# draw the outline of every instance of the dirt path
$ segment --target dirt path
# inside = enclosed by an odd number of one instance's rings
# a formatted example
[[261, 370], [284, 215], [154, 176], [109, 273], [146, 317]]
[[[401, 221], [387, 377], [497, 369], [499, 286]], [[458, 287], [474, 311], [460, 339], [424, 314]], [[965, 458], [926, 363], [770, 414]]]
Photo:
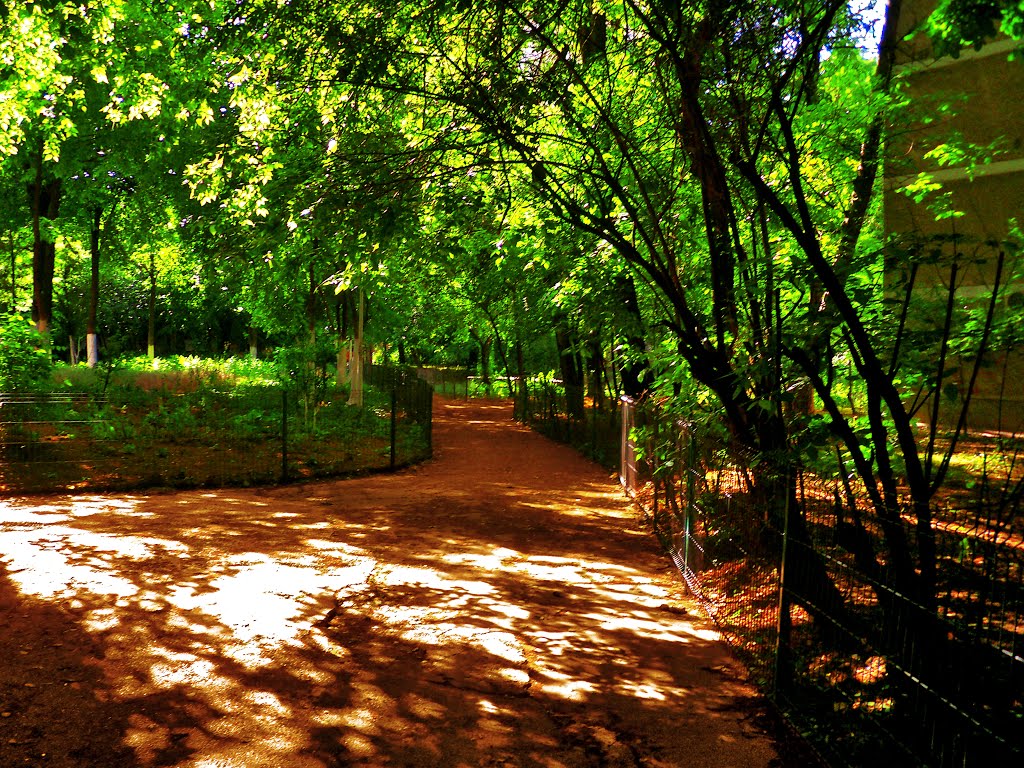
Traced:
[[314, 768], [341, 766], [687, 766], [780, 766], [775, 743], [758, 728], [760, 705], [707, 624], [685, 603], [679, 581], [605, 471], [511, 422], [507, 404], [438, 402], [434, 461], [395, 475], [278, 488], [0, 502], [0, 660], [0, 766], [43, 765], [64, 768], [147, 766]]

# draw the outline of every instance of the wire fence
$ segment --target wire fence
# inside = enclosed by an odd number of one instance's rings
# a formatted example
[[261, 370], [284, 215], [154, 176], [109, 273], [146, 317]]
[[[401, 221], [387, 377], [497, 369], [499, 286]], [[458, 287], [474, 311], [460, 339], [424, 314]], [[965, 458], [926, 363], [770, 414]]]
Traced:
[[469, 398], [470, 394], [469, 382], [471, 378], [468, 369], [463, 367], [441, 367], [437, 366], [429, 367], [420, 366], [414, 369], [416, 376], [431, 385], [434, 391], [440, 394], [455, 397]]
[[[690, 589], [747, 665], [754, 680], [774, 698], [785, 715], [832, 766], [923, 766], [938, 768], [1024, 765], [1024, 543], [1019, 535], [978, 522], [965, 526], [951, 509], [935, 509], [932, 528], [938, 573], [933, 596], [908, 595], [894, 588], [884, 555], [875, 569], [862, 558], [867, 542], [855, 540], [868, 534], [874, 551], [885, 552], [875, 522], [852, 518], [869, 514], [867, 505], [843, 489], [805, 472], [769, 480], [798, 506], [783, 513], [781, 531], [751, 482], [757, 470], [729, 447], [649, 408], [626, 402], [623, 409], [620, 479], [639, 502]], [[904, 534], [915, 557], [918, 538], [908, 514]]]
[[369, 381], [362, 409], [349, 406], [344, 391], [304, 393], [275, 386], [244, 386], [225, 391], [211, 388], [186, 393], [115, 386], [106, 393], [0, 394], [0, 494], [130, 489], [148, 487], [205, 487], [267, 484], [308, 478], [345, 475], [405, 465], [431, 456], [431, 388], [411, 374]]
[[615, 399], [586, 392], [583, 387], [566, 387], [559, 379], [537, 377], [519, 385], [515, 402], [515, 418], [552, 439], [572, 445], [584, 455], [611, 469], [619, 467], [622, 439], [622, 413]]

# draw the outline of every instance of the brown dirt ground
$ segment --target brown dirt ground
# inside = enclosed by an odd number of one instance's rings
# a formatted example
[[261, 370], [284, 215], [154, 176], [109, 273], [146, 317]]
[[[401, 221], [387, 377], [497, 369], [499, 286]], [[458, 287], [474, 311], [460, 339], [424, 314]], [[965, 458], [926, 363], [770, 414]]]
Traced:
[[684, 597], [680, 581], [606, 471], [511, 421], [508, 403], [438, 401], [434, 460], [393, 475], [261, 489], [17, 499], [0, 502], [0, 767], [115, 768], [146, 766], [321, 768], [340, 766], [597, 766], [778, 767], [799, 762], [779, 757], [782, 744], [766, 732], [771, 718], [714, 632]]

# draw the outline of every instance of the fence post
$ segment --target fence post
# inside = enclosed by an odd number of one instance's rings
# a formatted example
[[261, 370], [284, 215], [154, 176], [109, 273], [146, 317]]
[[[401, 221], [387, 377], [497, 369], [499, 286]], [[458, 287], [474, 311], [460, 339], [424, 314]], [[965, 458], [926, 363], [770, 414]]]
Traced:
[[591, 419], [591, 458], [596, 460], [597, 456], [597, 424], [598, 418], [597, 403], [596, 399], [592, 398]]
[[620, 483], [628, 490], [633, 491], [630, 467], [632, 460], [632, 453], [630, 449], [630, 425], [632, 418], [632, 405], [626, 401], [626, 397], [622, 396], [619, 440], [620, 468]]
[[[681, 480], [685, 496], [683, 500], [684, 510], [683, 554], [684, 568], [684, 573], [690, 573], [690, 540], [692, 532], [693, 500], [695, 489], [693, 481], [693, 465], [692, 456], [693, 452], [692, 437], [688, 428], [679, 424], [676, 432], [677, 440], [676, 454], [680, 458], [676, 465], [681, 467]], [[685, 461], [681, 460], [685, 451]], [[678, 444], [681, 440], [683, 445]]]
[[433, 388], [431, 387], [423, 394], [426, 398], [426, 403], [427, 423], [426, 427], [427, 433], [427, 449], [428, 457], [433, 458], [432, 436], [433, 416], [432, 412], [433, 394]]
[[789, 540], [790, 496], [787, 492], [784, 516], [779, 574], [779, 594], [777, 636], [773, 689], [773, 694], [777, 697], [790, 684], [792, 675], [791, 642], [791, 631], [792, 625], [789, 600], [786, 590], [786, 568]]
[[653, 513], [654, 525], [658, 526], [658, 484], [657, 480], [658, 472], [658, 451], [659, 429], [659, 419], [656, 409], [653, 421], [653, 442], [649, 460], [651, 469], [651, 477], [653, 493]]
[[393, 470], [396, 464], [396, 430], [397, 408], [397, 388], [398, 382], [394, 381], [391, 388], [390, 403], [390, 468]]
[[288, 435], [287, 414], [288, 406], [287, 389], [282, 389], [281, 428], [282, 457], [281, 474], [281, 481], [284, 482], [288, 480]]

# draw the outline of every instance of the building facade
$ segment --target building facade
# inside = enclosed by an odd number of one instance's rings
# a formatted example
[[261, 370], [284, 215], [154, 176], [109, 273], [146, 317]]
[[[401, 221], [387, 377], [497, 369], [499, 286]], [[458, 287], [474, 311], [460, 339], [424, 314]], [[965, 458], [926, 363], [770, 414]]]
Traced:
[[[946, 298], [951, 277], [956, 277], [958, 306], [984, 307], [994, 288], [998, 288], [998, 312], [1020, 317], [1021, 345], [1001, 343], [989, 351], [974, 386], [967, 427], [975, 431], [1024, 432], [1024, 284], [1020, 280], [1020, 258], [1005, 246], [1015, 224], [1024, 230], [1024, 55], [1010, 61], [1010, 53], [1021, 48], [1021, 42], [997, 38], [979, 50], [965, 49], [958, 58], [934, 56], [927, 36], [918, 29], [937, 4], [935, 0], [905, 0], [901, 22], [902, 42], [897, 60], [904, 94], [907, 98], [906, 124], [892, 125], [886, 152], [884, 211], [887, 233], [915, 241], [929, 253], [941, 253], [942, 257], [925, 259], [917, 274], [915, 296], [931, 290], [938, 306]], [[973, 365], [965, 358], [953, 362], [954, 373], [945, 381], [941, 421], [954, 421], [970, 382]], [[918, 203], [909, 192], [925, 183], [942, 185]], [[1001, 250], [1005, 255], [1001, 284], [996, 286], [996, 268]], [[922, 416], [931, 413], [931, 406], [921, 409]]]

